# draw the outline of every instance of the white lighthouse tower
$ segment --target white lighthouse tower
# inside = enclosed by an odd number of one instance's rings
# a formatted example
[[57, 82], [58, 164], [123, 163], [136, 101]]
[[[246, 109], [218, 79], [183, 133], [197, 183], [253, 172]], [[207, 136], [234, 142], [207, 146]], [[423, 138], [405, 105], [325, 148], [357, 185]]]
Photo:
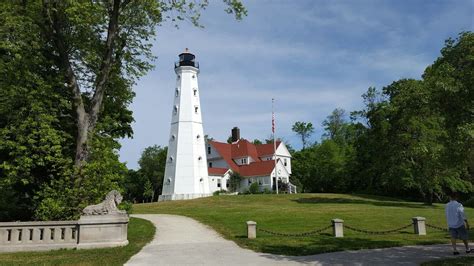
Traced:
[[158, 201], [191, 199], [201, 197], [210, 196], [207, 162], [205, 151], [205, 142], [204, 137], [198, 84], [199, 64], [195, 60], [195, 56], [186, 49], [185, 51], [179, 55], [179, 62], [175, 62], [176, 84], [174, 96], [174, 104], [172, 110], [171, 126], [162, 194]]

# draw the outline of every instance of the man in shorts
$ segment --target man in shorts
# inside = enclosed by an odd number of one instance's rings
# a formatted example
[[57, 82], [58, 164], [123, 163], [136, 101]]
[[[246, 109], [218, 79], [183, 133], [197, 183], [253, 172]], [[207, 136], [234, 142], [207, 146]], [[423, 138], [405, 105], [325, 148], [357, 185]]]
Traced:
[[446, 214], [447, 222], [449, 229], [449, 231], [453, 248], [453, 255], [459, 255], [456, 245], [456, 240], [459, 239], [463, 241], [466, 249], [466, 253], [470, 253], [471, 251], [468, 244], [468, 236], [469, 224], [466, 215], [465, 216], [463, 205], [457, 201], [457, 193], [450, 193], [450, 201], [446, 205]]

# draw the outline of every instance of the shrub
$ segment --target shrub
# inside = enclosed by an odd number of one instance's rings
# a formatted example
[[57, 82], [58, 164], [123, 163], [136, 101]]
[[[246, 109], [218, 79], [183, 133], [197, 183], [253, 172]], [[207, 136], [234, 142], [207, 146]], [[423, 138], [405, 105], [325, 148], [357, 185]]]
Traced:
[[474, 208], [474, 197], [472, 197], [464, 203], [464, 206]]
[[259, 187], [258, 183], [255, 182], [253, 183], [249, 186], [249, 193], [252, 194], [257, 194], [261, 191], [259, 191]]
[[121, 210], [125, 210], [128, 214], [132, 213], [133, 209], [133, 204], [131, 202], [127, 201], [124, 201], [117, 207]]

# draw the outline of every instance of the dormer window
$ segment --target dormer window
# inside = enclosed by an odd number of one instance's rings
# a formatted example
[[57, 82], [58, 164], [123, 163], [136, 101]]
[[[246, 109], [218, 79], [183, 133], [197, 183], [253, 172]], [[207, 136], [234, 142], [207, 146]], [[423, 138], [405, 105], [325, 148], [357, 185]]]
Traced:
[[242, 164], [247, 164], [247, 158], [242, 158], [241, 161]]

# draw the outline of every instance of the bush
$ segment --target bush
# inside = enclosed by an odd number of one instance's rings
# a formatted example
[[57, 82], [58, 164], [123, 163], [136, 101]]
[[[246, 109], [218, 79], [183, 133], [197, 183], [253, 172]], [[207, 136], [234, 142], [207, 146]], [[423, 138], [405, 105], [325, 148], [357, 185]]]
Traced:
[[257, 194], [261, 191], [259, 191], [259, 187], [258, 183], [255, 182], [253, 183], [249, 186], [249, 193], [252, 194]]
[[474, 208], [474, 197], [472, 197], [464, 203], [464, 206]]
[[128, 214], [132, 213], [133, 209], [133, 204], [131, 202], [127, 201], [124, 201], [117, 207], [121, 210], [125, 210]]
[[213, 191], [213, 196], [217, 196], [221, 194], [226, 194], [228, 191], [222, 189], [214, 192]]

